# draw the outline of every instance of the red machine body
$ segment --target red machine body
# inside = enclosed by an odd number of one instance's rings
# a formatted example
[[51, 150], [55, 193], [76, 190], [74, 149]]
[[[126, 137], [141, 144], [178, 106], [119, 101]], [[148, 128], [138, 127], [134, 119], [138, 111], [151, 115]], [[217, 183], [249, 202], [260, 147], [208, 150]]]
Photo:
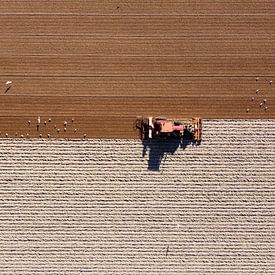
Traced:
[[168, 119], [161, 117], [145, 117], [137, 120], [137, 127], [141, 132], [141, 138], [144, 140], [148, 139], [161, 138], [171, 138], [190, 139], [196, 141], [201, 141], [201, 118], [186, 119], [181, 121], [178, 120]]

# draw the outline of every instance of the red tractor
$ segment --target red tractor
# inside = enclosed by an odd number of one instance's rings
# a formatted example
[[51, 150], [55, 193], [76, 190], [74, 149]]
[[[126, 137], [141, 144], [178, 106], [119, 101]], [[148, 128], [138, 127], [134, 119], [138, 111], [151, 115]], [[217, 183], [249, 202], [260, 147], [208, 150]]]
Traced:
[[142, 140], [153, 139], [158, 139], [156, 138], [163, 139], [172, 138], [179, 139], [192, 140], [197, 142], [201, 141], [201, 118], [186, 119], [181, 121], [170, 119], [163, 117], [145, 117], [143, 118], [137, 119], [136, 127], [140, 130]]

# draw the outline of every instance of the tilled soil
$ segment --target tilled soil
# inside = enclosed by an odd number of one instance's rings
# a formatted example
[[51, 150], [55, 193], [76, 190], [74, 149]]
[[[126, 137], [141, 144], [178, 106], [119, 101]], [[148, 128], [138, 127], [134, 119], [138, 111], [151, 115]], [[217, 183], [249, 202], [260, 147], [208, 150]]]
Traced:
[[83, 141], [1, 139], [0, 144], [0, 217], [1, 221], [0, 238], [0, 274], [76, 274], [80, 273], [97, 274], [246, 274], [274, 274], [274, 213], [275, 149], [274, 120], [203, 120], [203, 140], [201, 145], [184, 144], [168, 143], [142, 143], [136, 140], [117, 140], [90, 139]]
[[257, 0], [246, 1], [244, 0], [240, 1], [214, 0], [210, 2], [204, 1], [200, 1], [198, 3], [187, 1], [170, 1], [164, 2], [160, 0], [146, 1], [138, 1], [140, 2], [129, 0], [120, 2], [120, 4], [115, 0], [96, 0], [92, 1], [82, 0], [72, 0], [60, 1], [50, 0], [46, 2], [42, 0], [29, 1], [13, 0], [2, 0], [0, 9], [1, 13], [47, 13], [54, 14], [58, 13], [63, 14], [63, 13], [86, 14], [131, 14], [135, 15], [140, 14], [142, 15], [147, 14], [173, 14], [171, 15], [191, 14], [271, 14], [275, 13], [275, 9], [273, 0], [265, 0], [264, 2], [260, 2]]
[[[91, 138], [138, 138], [132, 127], [137, 116], [169, 116], [174, 119], [197, 117], [206, 119], [235, 118], [258, 118], [269, 119], [275, 117], [274, 79], [275, 74], [274, 51], [274, 14], [275, 8], [274, 1], [238, 1], [233, 2], [223, 1], [200, 2], [184, 1], [124, 1], [120, 3], [112, 0], [96, 1], [1, 1], [0, 12], [1, 37], [0, 52], [0, 137], [49, 137], [81, 138], [85, 136]], [[52, 118], [55, 124], [41, 125], [36, 131], [38, 116], [44, 121]], [[75, 118], [74, 126], [64, 130], [63, 122]], [[30, 119], [32, 124], [28, 125]]]

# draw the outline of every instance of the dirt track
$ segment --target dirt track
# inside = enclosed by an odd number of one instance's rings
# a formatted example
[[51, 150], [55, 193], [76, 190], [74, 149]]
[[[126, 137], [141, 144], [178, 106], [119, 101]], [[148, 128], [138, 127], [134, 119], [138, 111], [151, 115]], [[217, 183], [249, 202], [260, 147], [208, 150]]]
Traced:
[[143, 146], [139, 140], [90, 140], [84, 141], [0, 140], [0, 215], [1, 223], [0, 246], [0, 273], [5, 274], [161, 274], [274, 274], [274, 184], [275, 172], [274, 168], [275, 150], [274, 136], [275, 120], [213, 120], [204, 122], [203, 143], [199, 146], [188, 146], [183, 150], [171, 144], [148, 144], [146, 155], [142, 158]]
[[[7, 133], [9, 138], [28, 134], [32, 137], [45, 136], [49, 134], [53, 137], [86, 137], [131, 138], [138, 137], [132, 128], [136, 117], [144, 115], [164, 115], [176, 118], [198, 116], [205, 118], [275, 118], [275, 99], [274, 84], [268, 84], [271, 80], [275, 81], [274, 35], [275, 9], [273, 0], [261, 3], [257, 1], [230, 3], [223, 1], [202, 2], [194, 4], [187, 2], [164, 3], [159, 1], [141, 2], [127, 1], [119, 4], [115, 1], [47, 1], [2, 1], [0, 9], [1, 40], [0, 49], [0, 124], [1, 138]], [[39, 115], [44, 121], [51, 117], [56, 123], [46, 129], [41, 126], [37, 132], [25, 124], [29, 121], [35, 122]], [[58, 134], [53, 126], [57, 123], [61, 127], [64, 121], [75, 117], [76, 133], [68, 131]], [[11, 89], [5, 85], [5, 81], [12, 81]], [[265, 98], [267, 102], [261, 109], [259, 105]]]

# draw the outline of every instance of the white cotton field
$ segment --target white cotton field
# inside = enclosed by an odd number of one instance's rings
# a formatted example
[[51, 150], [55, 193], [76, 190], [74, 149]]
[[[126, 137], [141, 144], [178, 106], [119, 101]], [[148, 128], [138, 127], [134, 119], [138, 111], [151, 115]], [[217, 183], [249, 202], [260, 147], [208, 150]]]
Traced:
[[200, 145], [157, 142], [143, 143], [137, 140], [82, 140], [72, 141], [60, 140], [0, 139], [0, 274], [164, 274], [274, 274], [275, 206], [274, 202], [275, 186], [275, 120], [203, 120], [203, 140]]

